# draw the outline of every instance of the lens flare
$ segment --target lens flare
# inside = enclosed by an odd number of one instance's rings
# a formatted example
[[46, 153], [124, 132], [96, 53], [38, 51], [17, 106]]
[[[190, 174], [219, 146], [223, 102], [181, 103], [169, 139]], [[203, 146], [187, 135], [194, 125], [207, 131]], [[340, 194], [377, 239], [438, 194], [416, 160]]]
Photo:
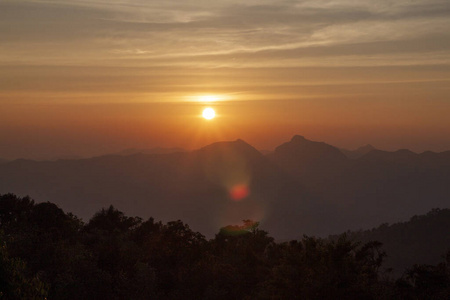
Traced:
[[249, 187], [245, 184], [239, 184], [232, 187], [229, 193], [230, 193], [230, 197], [235, 201], [240, 201], [249, 196], [250, 192]]

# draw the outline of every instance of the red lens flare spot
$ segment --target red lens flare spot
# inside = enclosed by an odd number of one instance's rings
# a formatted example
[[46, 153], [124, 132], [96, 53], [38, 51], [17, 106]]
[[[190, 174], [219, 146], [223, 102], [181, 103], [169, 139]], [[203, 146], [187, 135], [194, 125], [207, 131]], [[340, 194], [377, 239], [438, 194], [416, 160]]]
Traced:
[[240, 184], [232, 187], [230, 191], [230, 196], [233, 200], [238, 201], [239, 201], [247, 197], [250, 193], [250, 191], [247, 185], [245, 184]]

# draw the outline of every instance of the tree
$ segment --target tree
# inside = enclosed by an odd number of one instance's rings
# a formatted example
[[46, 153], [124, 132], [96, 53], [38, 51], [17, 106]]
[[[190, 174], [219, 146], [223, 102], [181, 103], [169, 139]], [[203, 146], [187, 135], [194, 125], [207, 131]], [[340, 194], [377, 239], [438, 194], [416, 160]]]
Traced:
[[416, 295], [420, 298], [434, 299], [438, 300], [443, 299], [450, 299], [450, 249], [445, 256], [445, 261], [435, 266], [429, 265], [414, 265], [411, 269], [407, 270], [405, 278], [407, 283], [412, 291], [414, 295]]
[[279, 245], [281, 254], [279, 262], [272, 269], [270, 277], [260, 285], [259, 297], [266, 299], [373, 299], [376, 292], [373, 288], [377, 280], [377, 272], [384, 256], [383, 252], [379, 250], [380, 246], [377, 242], [361, 246], [357, 243], [349, 241], [344, 234], [336, 241], [327, 242], [321, 239], [306, 236], [300, 241], [294, 241]]
[[[38, 276], [31, 276], [27, 275], [26, 264], [21, 259], [15, 258], [11, 258], [8, 253], [6, 245], [2, 244], [0, 247], [0, 299], [18, 300], [23, 299], [47, 299], [48, 291], [48, 286], [40, 280]], [[0, 237], [3, 241], [3, 234], [0, 234]]]

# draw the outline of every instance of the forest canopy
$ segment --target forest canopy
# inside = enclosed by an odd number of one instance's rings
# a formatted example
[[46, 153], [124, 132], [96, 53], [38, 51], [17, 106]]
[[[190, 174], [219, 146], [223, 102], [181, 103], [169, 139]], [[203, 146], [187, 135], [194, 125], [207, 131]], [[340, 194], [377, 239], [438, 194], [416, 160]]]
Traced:
[[265, 231], [259, 228], [259, 222], [245, 219], [242, 224], [232, 224], [220, 229], [213, 239], [207, 240], [201, 233], [195, 232], [186, 224], [179, 220], [164, 224], [153, 219], [143, 220], [138, 217], [129, 217], [112, 206], [100, 210], [86, 223], [50, 202], [36, 203], [28, 197], [21, 198], [11, 194], [0, 195], [0, 299], [353, 299], [448, 299], [450, 295], [450, 251], [438, 265], [411, 265], [400, 278], [392, 278], [384, 266], [386, 254], [381, 243], [375, 240], [362, 243], [346, 234], [330, 239], [305, 236], [301, 239], [278, 243]]

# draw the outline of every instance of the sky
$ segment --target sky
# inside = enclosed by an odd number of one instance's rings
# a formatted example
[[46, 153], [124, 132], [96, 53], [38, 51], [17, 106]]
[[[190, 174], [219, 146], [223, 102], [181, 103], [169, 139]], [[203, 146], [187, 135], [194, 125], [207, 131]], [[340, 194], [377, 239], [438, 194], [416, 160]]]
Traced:
[[[272, 149], [297, 134], [340, 147], [352, 149], [369, 143], [380, 149], [392, 150], [407, 148], [417, 152], [450, 150], [450, 2], [435, 0], [357, 0], [296, 1], [292, 0], [220, 0], [216, 1], [194, 0], [175, 1], [143, 0], [0, 0], [0, 158], [12, 159], [19, 158], [50, 159], [58, 157], [99, 155], [129, 148], [176, 147], [194, 149], [216, 141], [242, 139], [259, 149]], [[201, 118], [204, 107], [214, 107], [217, 117], [209, 121]]]

